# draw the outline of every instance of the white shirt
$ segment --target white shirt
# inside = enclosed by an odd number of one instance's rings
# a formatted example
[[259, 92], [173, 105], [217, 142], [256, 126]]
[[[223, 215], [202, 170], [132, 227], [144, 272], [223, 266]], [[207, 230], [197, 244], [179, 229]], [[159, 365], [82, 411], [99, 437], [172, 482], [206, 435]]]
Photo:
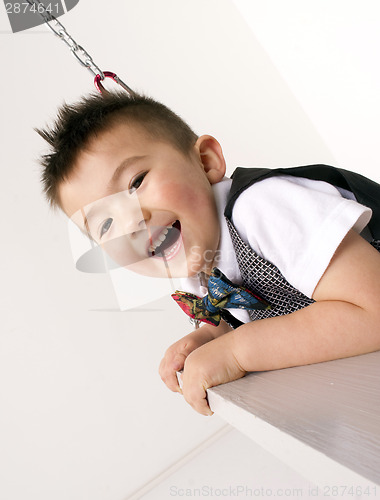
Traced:
[[[241, 238], [259, 255], [277, 266], [288, 282], [308, 297], [312, 297], [314, 290], [329, 264], [337, 248], [350, 229], [361, 232], [370, 221], [372, 210], [356, 202], [351, 192], [336, 188], [327, 182], [319, 181], [284, 175], [271, 177], [255, 183], [244, 191], [236, 200], [232, 213], [232, 221]], [[241, 277], [232, 243], [224, 216], [224, 211], [232, 180], [225, 177], [221, 182], [212, 186], [217, 205], [221, 229], [221, 236], [215, 265], [234, 283], [241, 284]], [[204, 296], [207, 290], [201, 289], [198, 277], [182, 279], [182, 284], [185, 290], [200, 296]], [[231, 313], [243, 322], [249, 322], [248, 311], [238, 309], [230, 309]]]

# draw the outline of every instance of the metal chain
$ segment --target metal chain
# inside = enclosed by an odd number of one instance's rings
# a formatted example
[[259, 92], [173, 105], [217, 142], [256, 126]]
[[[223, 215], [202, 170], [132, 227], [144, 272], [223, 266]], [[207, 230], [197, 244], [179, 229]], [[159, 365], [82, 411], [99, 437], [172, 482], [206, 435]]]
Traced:
[[99, 75], [101, 80], [104, 80], [105, 76], [98, 66], [94, 62], [92, 58], [84, 48], [77, 43], [64, 27], [45, 7], [39, 0], [27, 0], [30, 5], [36, 7], [36, 12], [41, 16], [45, 23], [55, 35], [59, 37], [70, 49], [73, 54], [82, 66], [86, 67], [90, 71], [96, 76]]

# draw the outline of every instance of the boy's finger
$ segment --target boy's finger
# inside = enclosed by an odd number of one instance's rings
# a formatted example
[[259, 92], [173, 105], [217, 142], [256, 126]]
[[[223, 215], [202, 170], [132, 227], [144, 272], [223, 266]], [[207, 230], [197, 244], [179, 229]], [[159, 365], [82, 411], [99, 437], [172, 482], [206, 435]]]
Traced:
[[175, 371], [179, 372], [179, 371], [183, 370], [185, 361], [186, 359], [186, 355], [182, 353], [177, 353], [170, 364], [170, 368]]
[[183, 354], [181, 353], [177, 353], [173, 356], [166, 356], [162, 359], [159, 367], [159, 371], [160, 375], [166, 373], [164, 372], [173, 371], [179, 371], [183, 369], [186, 358], [187, 357]]
[[210, 408], [206, 399], [207, 398], [204, 398], [199, 400], [194, 403], [190, 403], [194, 410], [201, 414], [205, 416], [210, 416], [214, 415]]
[[207, 401], [207, 394], [205, 389], [201, 386], [194, 386], [190, 390], [185, 386], [183, 389], [183, 394], [185, 399], [192, 407], [196, 411], [203, 415], [208, 416], [214, 415], [210, 408]]
[[179, 384], [177, 379], [176, 372], [172, 370], [165, 370], [165, 372], [161, 373], [160, 374], [162, 381], [166, 384], [168, 388], [174, 392], [181, 392]]

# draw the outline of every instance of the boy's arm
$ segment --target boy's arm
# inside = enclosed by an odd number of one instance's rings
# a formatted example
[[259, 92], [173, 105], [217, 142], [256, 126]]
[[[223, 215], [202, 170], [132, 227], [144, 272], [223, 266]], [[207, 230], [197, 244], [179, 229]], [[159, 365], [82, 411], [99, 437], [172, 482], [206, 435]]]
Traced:
[[[380, 349], [380, 253], [367, 243], [363, 238], [351, 231], [343, 241], [314, 292], [313, 297], [317, 302], [301, 310], [287, 316], [273, 318], [256, 325], [252, 323], [241, 328], [235, 339], [235, 353], [242, 367], [246, 370], [268, 370], [324, 361], [361, 354]], [[250, 341], [254, 334], [254, 344]]]
[[285, 316], [270, 318], [248, 323], [198, 349], [187, 358], [183, 378], [183, 393], [187, 401], [200, 413], [212, 414], [207, 404], [205, 390], [210, 387], [242, 377], [248, 371], [263, 371], [319, 362], [371, 352], [380, 349], [380, 253], [361, 237], [351, 230], [341, 244], [312, 295], [316, 302], [305, 308]]

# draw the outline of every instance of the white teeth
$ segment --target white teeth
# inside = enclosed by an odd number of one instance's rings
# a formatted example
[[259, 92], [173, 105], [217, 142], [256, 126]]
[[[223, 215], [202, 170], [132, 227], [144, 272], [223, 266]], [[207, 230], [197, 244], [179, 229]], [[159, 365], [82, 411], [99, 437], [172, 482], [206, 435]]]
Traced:
[[177, 248], [179, 243], [177, 242], [173, 248], [166, 254], [166, 257], [170, 257], [173, 252], [174, 254], [174, 250], [175, 252]]
[[150, 252], [154, 252], [158, 246], [160, 246], [165, 240], [169, 231], [169, 229], [172, 229], [174, 223], [170, 225], [165, 227], [162, 232], [158, 237], [153, 244], [150, 245], [149, 250]]

